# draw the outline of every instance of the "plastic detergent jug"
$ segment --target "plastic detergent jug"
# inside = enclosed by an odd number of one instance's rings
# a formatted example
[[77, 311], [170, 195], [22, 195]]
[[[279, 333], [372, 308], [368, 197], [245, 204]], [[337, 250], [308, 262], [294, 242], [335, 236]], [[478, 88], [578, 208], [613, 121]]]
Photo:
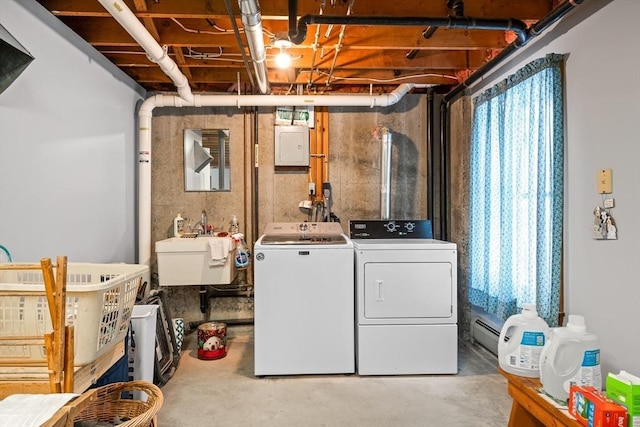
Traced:
[[501, 331], [498, 346], [498, 357], [500, 367], [507, 372], [521, 376], [538, 378], [540, 374], [539, 362], [541, 353], [547, 339], [550, 329], [546, 322], [538, 316], [535, 305], [531, 304], [524, 304], [521, 314], [513, 315], [507, 319]]
[[541, 355], [540, 378], [543, 389], [546, 393], [558, 400], [564, 401], [568, 399], [571, 384], [592, 386], [600, 390], [602, 385], [600, 361], [600, 351], [597, 338], [594, 334], [587, 332], [584, 317], [577, 315], [569, 315], [569, 319], [566, 327], [552, 329], [548, 342]]

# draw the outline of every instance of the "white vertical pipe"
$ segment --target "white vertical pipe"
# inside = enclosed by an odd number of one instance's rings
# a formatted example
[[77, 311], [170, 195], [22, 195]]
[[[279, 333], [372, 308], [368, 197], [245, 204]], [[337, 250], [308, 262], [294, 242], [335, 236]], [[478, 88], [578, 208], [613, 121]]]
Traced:
[[392, 134], [389, 128], [384, 127], [380, 130], [382, 131], [381, 146], [382, 151], [381, 154], [381, 197], [380, 201], [381, 205], [381, 219], [389, 219], [390, 213], [390, 197], [391, 175], [391, 163], [392, 141]]
[[150, 265], [151, 257], [151, 164], [151, 135], [152, 113], [156, 103], [156, 97], [151, 97], [144, 101], [141, 106], [139, 112], [139, 152], [138, 175], [138, 263], [146, 265]]

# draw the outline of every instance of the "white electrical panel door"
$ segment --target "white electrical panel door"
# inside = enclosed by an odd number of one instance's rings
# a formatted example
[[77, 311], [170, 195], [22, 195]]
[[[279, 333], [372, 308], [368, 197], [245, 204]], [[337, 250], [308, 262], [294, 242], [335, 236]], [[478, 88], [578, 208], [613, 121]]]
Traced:
[[275, 166], [309, 166], [309, 128], [305, 126], [275, 126]]
[[450, 318], [454, 315], [453, 310], [453, 294], [456, 290], [453, 285], [452, 264], [444, 262], [431, 262], [413, 263], [395, 262], [387, 263], [367, 263], [364, 267], [364, 314], [366, 319], [408, 318]]

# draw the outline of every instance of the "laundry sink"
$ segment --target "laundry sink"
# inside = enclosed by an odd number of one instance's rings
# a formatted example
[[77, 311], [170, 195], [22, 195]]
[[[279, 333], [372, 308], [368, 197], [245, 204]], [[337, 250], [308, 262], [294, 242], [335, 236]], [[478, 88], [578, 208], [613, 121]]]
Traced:
[[155, 242], [158, 265], [159, 285], [164, 286], [229, 284], [234, 280], [237, 273], [234, 257], [235, 251], [235, 242], [229, 237], [200, 236], [193, 238], [187, 238], [175, 237]]

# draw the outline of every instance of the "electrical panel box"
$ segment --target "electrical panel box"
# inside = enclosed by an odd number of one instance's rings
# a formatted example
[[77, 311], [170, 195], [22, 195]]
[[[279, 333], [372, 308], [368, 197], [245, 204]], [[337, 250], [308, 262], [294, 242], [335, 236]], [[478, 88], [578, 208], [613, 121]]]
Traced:
[[275, 166], [309, 166], [309, 128], [306, 126], [275, 126]]

